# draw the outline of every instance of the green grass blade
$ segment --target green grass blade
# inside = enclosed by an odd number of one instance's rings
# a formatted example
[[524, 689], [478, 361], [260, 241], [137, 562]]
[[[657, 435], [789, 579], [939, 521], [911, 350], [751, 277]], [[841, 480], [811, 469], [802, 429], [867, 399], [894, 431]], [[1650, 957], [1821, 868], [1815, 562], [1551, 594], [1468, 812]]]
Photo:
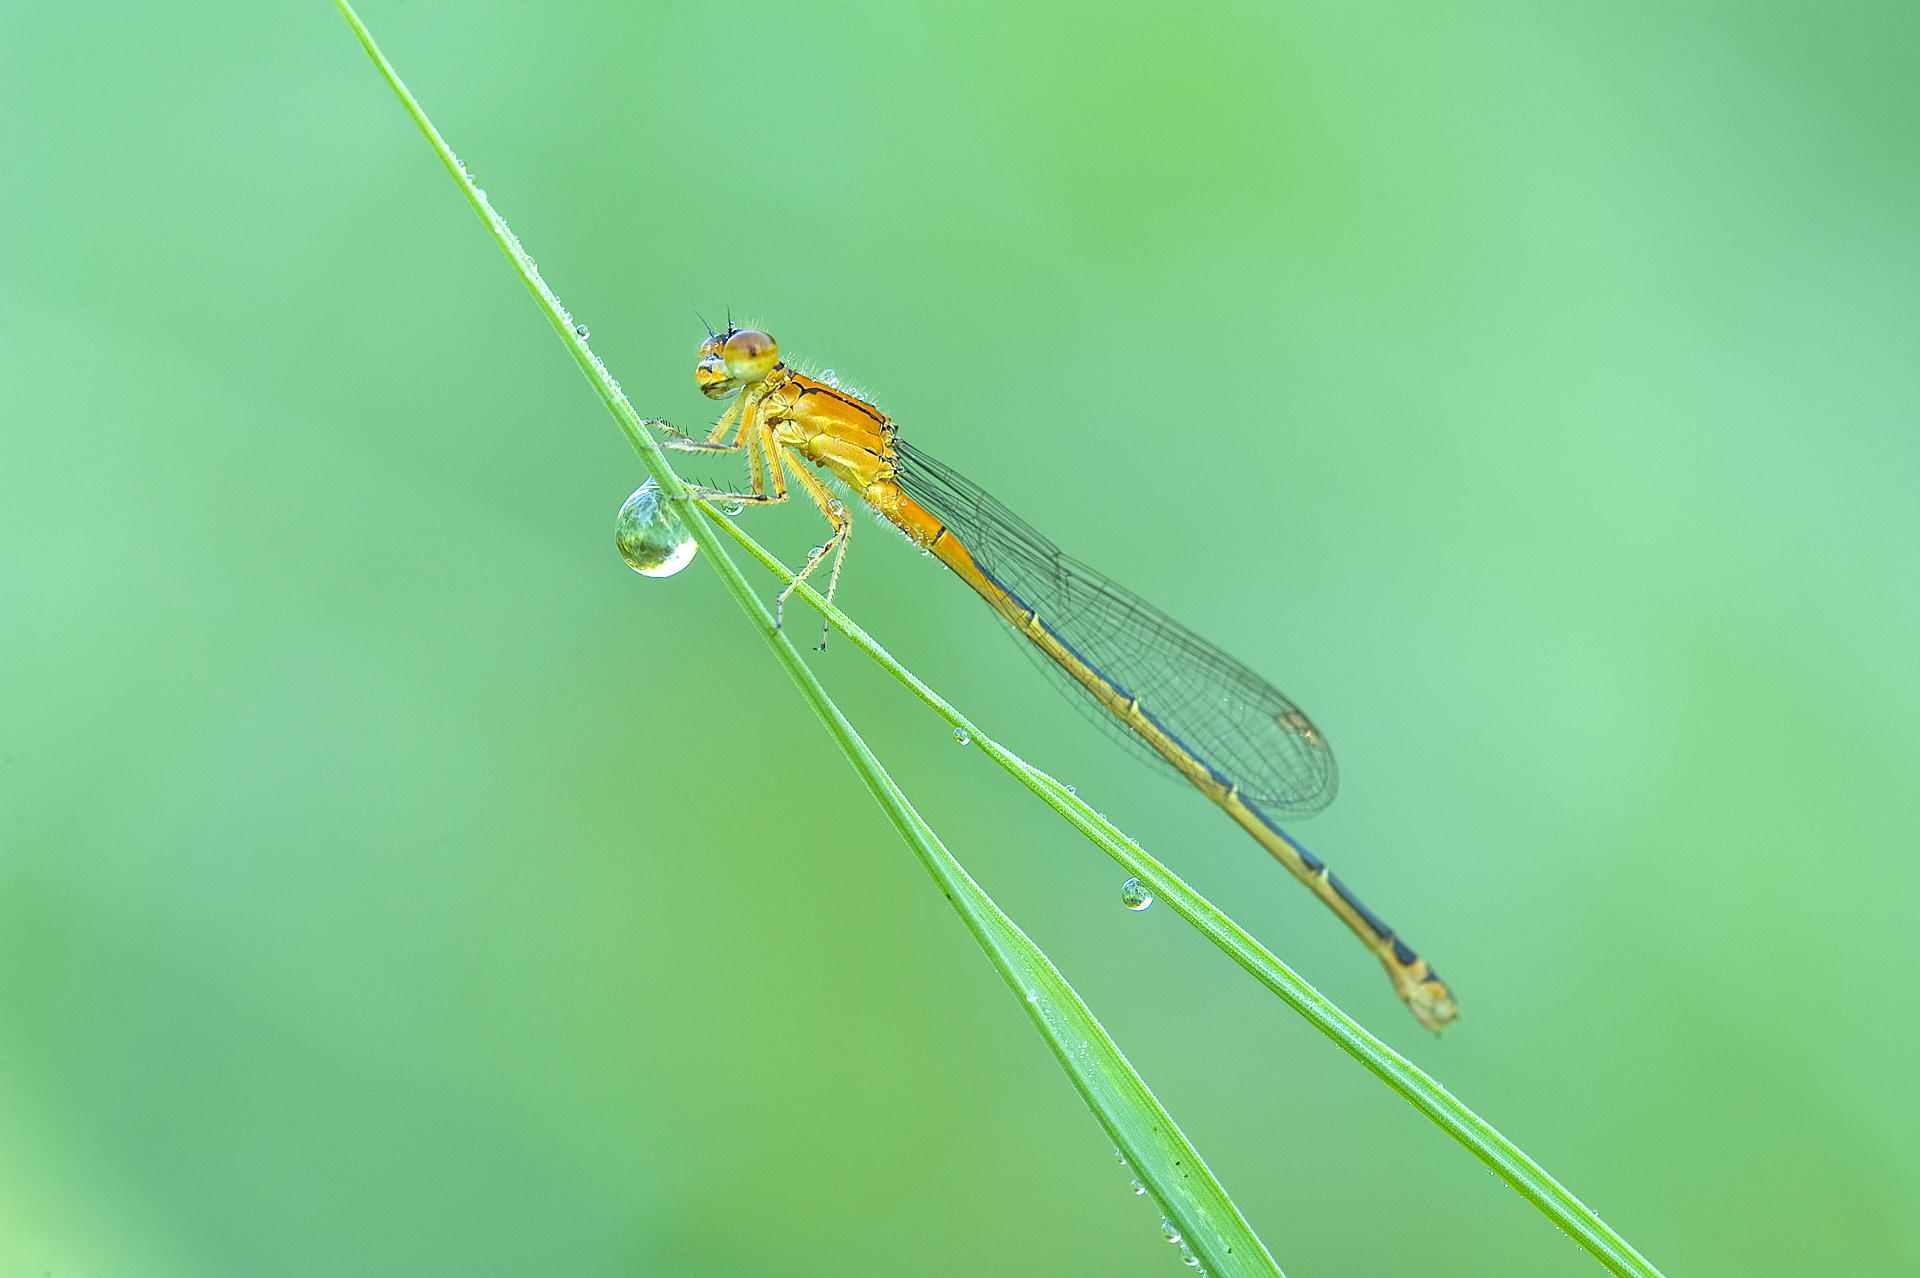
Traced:
[[335, 2], [384, 77], [457, 182], [605, 402], [661, 490], [682, 505], [685, 523], [738, 604], [766, 641], [890, 820], [922, 862], [1009, 986], [1015, 991], [1074, 1085], [1168, 1219], [1210, 1272], [1218, 1275], [1279, 1276], [1281, 1271], [1198, 1154], [1067, 981], [954, 859], [830, 698], [734, 564], [710, 523], [686, 501], [687, 491], [604, 365], [592, 352], [518, 240], [480, 191], [403, 84], [347, 1]]
[[[1469, 1150], [1604, 1265], [1622, 1278], [1660, 1278], [1660, 1272], [1589, 1208], [1510, 1141], [1428, 1075], [1371, 1034], [1266, 949], [1226, 915], [1052, 777], [1024, 762], [989, 736], [918, 679], [853, 622], [803, 582], [797, 592], [822, 613], [829, 623], [1068, 821], [1253, 976]], [[735, 524], [713, 511], [714, 517], [745, 549], [785, 583], [795, 574]]]

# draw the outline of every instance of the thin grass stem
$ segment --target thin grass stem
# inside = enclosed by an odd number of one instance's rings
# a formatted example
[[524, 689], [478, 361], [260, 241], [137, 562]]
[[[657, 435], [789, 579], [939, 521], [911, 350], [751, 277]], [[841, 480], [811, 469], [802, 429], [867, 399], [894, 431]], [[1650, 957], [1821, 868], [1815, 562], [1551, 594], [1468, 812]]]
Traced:
[[750, 623], [758, 630], [883, 811], [918, 857], [1002, 977], [1016, 993], [1075, 1087], [1169, 1221], [1207, 1270], [1218, 1275], [1282, 1278], [1279, 1267], [1180, 1129], [1064, 977], [954, 859], [832, 700], [748, 583], [647, 430], [516, 237], [427, 118], [346, 0], [335, 3], [402, 104], [448, 169], [600, 395], [662, 492], [680, 503], [685, 524]]

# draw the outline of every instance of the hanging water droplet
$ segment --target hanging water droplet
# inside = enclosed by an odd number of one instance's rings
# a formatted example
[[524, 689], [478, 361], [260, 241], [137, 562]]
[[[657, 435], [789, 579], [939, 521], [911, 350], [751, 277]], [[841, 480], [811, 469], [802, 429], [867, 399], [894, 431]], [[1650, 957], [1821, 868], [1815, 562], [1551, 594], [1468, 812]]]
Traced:
[[834, 369], [827, 368], [822, 371], [821, 380], [831, 387], [837, 388], [837, 377]]
[[1200, 1262], [1198, 1257], [1187, 1243], [1183, 1242], [1180, 1245], [1180, 1252], [1184, 1263], [1188, 1266], [1198, 1268]]
[[1143, 911], [1152, 905], [1153, 898], [1150, 892], [1137, 877], [1130, 878], [1122, 885], [1121, 894], [1122, 904], [1131, 911]]
[[1178, 1229], [1171, 1221], [1163, 1219], [1161, 1229], [1168, 1242], [1177, 1245], [1182, 1243], [1182, 1237]]
[[922, 553], [923, 557], [931, 557], [933, 551], [923, 548]]
[[635, 571], [647, 576], [662, 577], [673, 575], [685, 567], [695, 555], [698, 546], [678, 515], [664, 499], [654, 480], [649, 479], [622, 504], [616, 519], [616, 544], [622, 556]]
[[964, 728], [957, 727], [953, 729], [952, 735], [955, 742], [960, 745], [965, 746], [971, 744], [971, 737]]
[[809, 560], [818, 559], [824, 552], [825, 548], [822, 546], [815, 546], [809, 549]]
[[589, 327], [584, 323], [576, 323], [573, 327], [574, 333], [583, 341], [588, 339], [590, 335]]
[[740, 500], [730, 500], [722, 506], [723, 513], [729, 517], [737, 516], [744, 510], [746, 503]]
[[1069, 784], [1064, 786], [1065, 790], [1071, 795], [1077, 797], [1077, 790], [1075, 786]]
[[1136, 1196], [1143, 1195], [1147, 1192], [1146, 1186], [1141, 1181], [1136, 1178], [1130, 1182], [1133, 1191]]
[[1122, 1151], [1115, 1147], [1114, 1153], [1117, 1161], [1122, 1165], [1127, 1165], [1127, 1160]]
[[845, 513], [845, 505], [840, 501], [836, 499], [829, 502], [829, 509], [832, 514], [838, 515]]

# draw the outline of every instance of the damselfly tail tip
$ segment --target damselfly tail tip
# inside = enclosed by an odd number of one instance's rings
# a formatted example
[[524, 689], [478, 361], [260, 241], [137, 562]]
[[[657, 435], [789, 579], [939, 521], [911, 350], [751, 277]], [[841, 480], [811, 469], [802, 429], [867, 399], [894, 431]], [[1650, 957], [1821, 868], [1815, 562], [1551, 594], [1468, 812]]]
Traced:
[[1376, 952], [1387, 972], [1396, 992], [1422, 1026], [1438, 1035], [1458, 1017], [1458, 1007], [1450, 988], [1424, 959], [1395, 939], [1390, 946]]
[[1411, 987], [1404, 996], [1410, 1011], [1424, 1027], [1438, 1035], [1458, 1017], [1458, 1008], [1449, 988], [1439, 979], [1431, 977]]

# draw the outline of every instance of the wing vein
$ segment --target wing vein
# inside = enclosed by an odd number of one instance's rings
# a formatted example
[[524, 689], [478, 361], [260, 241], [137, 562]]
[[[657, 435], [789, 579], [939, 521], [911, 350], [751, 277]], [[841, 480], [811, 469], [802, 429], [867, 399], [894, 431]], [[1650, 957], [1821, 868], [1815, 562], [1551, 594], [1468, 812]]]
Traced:
[[[1112, 688], [1173, 738], [1225, 785], [1236, 786], [1245, 797], [1296, 816], [1311, 815], [1331, 802], [1337, 790], [1337, 769], [1324, 737], [1294, 702], [1248, 667], [1124, 587], [1067, 554], [974, 483], [904, 441], [895, 440], [897, 480], [903, 490], [957, 535], [984, 572]], [[1153, 746], [1103, 705], [1097, 696], [1028, 641], [1021, 646], [1096, 724], [1172, 776], [1182, 775]]]

